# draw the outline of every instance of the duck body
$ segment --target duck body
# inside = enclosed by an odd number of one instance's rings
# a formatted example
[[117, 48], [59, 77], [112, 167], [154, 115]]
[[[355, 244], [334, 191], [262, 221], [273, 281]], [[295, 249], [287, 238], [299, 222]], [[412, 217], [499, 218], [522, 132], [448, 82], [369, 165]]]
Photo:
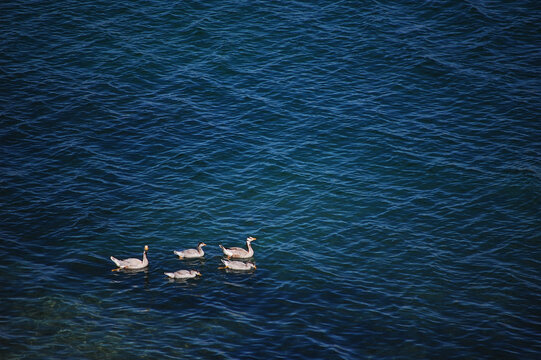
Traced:
[[172, 279], [187, 279], [194, 278], [197, 276], [201, 276], [201, 273], [195, 270], [179, 270], [175, 272], [164, 272], [165, 275]]
[[256, 269], [256, 265], [254, 263], [248, 262], [229, 260], [221, 259], [222, 263], [225, 265], [225, 269], [228, 269], [242, 271], [248, 271]]
[[113, 255], [109, 258], [115, 263], [118, 268], [112, 271], [125, 270], [136, 270], [145, 268], [148, 266], [149, 262], [147, 257], [148, 245], [145, 245], [142, 260], [135, 258], [130, 258], [121, 260], [116, 258]]
[[253, 237], [248, 237], [246, 241], [247, 246], [247, 250], [242, 248], [236, 247], [226, 248], [220, 244], [221, 245], [219, 245], [225, 255], [229, 258], [242, 258], [244, 259], [253, 257], [254, 253], [254, 251], [251, 246], [251, 242], [257, 239]]
[[189, 249], [181, 251], [174, 251], [174, 254], [178, 256], [180, 260], [181, 259], [191, 259], [200, 258], [204, 257], [204, 252], [202, 248], [204, 246], [206, 246], [206, 244], [202, 242], [200, 242], [197, 247], [196, 249]]

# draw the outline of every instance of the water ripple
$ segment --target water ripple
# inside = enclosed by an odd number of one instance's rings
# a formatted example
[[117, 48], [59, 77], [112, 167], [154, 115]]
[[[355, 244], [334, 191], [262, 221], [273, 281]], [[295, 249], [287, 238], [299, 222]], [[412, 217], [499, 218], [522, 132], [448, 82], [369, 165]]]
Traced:
[[[305, 359], [412, 358], [535, 358], [539, 350], [539, 212], [539, 71], [536, 38], [541, 20], [533, 2], [520, 1], [512, 6], [473, 2], [383, 4], [379, 2], [293, 3], [185, 2], [83, 3], [67, 0], [61, 4], [2, 2], [0, 42], [0, 138], [1, 300], [0, 349], [1, 358], [121, 358], [135, 354], [142, 359], [272, 358]], [[242, 246], [247, 235], [253, 235], [257, 271], [246, 274], [221, 271], [219, 244]], [[150, 245], [148, 270], [116, 273], [108, 256], [141, 257], [144, 244]], [[207, 242], [205, 261], [180, 261], [171, 253], [173, 249], [193, 247], [200, 241]], [[162, 272], [183, 268], [201, 270], [201, 279], [169, 282]]]

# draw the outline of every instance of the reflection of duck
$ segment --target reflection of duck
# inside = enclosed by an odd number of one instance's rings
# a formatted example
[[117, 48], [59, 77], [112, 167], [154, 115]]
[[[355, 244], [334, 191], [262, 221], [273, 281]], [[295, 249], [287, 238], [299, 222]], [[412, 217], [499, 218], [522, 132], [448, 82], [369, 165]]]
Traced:
[[251, 242], [257, 239], [253, 237], [248, 237], [246, 241], [247, 246], [248, 250], [243, 249], [238, 247], [226, 248], [221, 245], [219, 245], [225, 255], [229, 258], [249, 258], [253, 256], [254, 252], [251, 246]]
[[148, 266], [149, 263], [147, 257], [148, 245], [145, 245], [143, 255], [143, 259], [141, 260], [134, 258], [130, 258], [122, 260], [117, 259], [111, 255], [110, 259], [119, 267], [111, 271], [125, 270], [123, 269], [129, 270], [133, 270], [142, 269]]
[[179, 259], [183, 259], [200, 258], [204, 256], [204, 252], [202, 248], [202, 247], [207, 245], [203, 242], [199, 242], [197, 248], [198, 249], [189, 249], [181, 251], [174, 251], [175, 255], [179, 256]]
[[172, 273], [164, 272], [164, 274], [173, 279], [188, 279], [193, 278], [197, 276], [201, 276], [201, 273], [197, 271], [193, 270], [179, 270], [177, 271]]
[[221, 260], [225, 266], [224, 268], [227, 269], [243, 271], [248, 271], [253, 269], [257, 269], [255, 264], [250, 262], [234, 261], [222, 259]]

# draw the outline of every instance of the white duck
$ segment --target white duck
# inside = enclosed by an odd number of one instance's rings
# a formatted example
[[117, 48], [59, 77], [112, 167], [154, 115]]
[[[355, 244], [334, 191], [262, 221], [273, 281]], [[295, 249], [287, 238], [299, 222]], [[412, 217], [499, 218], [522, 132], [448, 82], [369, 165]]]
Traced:
[[122, 260], [117, 259], [111, 255], [110, 259], [119, 267], [111, 271], [117, 271], [126, 269], [127, 270], [133, 270], [142, 269], [147, 267], [149, 263], [147, 257], [148, 245], [145, 245], [142, 260], [134, 258], [130, 258]]
[[174, 251], [174, 254], [178, 256], [180, 260], [181, 259], [190, 259], [201, 258], [204, 256], [204, 252], [202, 248], [202, 247], [207, 245], [203, 242], [199, 242], [196, 249], [189, 249], [181, 251]]
[[178, 271], [170, 273], [171, 272], [164, 272], [165, 275], [172, 279], [187, 279], [194, 278], [197, 276], [201, 276], [201, 273], [197, 271], [193, 270], [178, 270]]
[[250, 262], [236, 261], [221, 259], [222, 263], [226, 266], [223, 268], [228, 269], [242, 271], [248, 271], [253, 269], [257, 269], [255, 264]]
[[257, 239], [254, 237], [247, 237], [246, 242], [248, 250], [246, 250], [242, 248], [236, 247], [226, 248], [221, 245], [222, 244], [219, 245], [225, 255], [229, 258], [249, 258], [253, 257], [254, 253], [254, 252], [251, 246], [251, 242]]

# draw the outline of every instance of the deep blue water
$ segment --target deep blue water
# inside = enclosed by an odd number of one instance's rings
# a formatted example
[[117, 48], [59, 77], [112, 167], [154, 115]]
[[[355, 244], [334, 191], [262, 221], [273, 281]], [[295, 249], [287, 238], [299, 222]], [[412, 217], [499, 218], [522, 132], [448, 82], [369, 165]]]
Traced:
[[[0, 358], [9, 359], [366, 359], [538, 359], [541, 351], [541, 47], [541, 12], [537, 1], [494, 2], [490, 1], [335, 1], [17, 1], [5, 0], [0, 3]], [[221, 254], [218, 245], [241, 246], [253, 234], [257, 271], [248, 274], [229, 273], [219, 269]], [[149, 245], [150, 268], [141, 272], [114, 272], [109, 256], [140, 257], [145, 244]], [[207, 243], [205, 261], [179, 261], [172, 250], [194, 247], [201, 240]], [[162, 272], [198, 268], [203, 277], [186, 282], [169, 282]]]

